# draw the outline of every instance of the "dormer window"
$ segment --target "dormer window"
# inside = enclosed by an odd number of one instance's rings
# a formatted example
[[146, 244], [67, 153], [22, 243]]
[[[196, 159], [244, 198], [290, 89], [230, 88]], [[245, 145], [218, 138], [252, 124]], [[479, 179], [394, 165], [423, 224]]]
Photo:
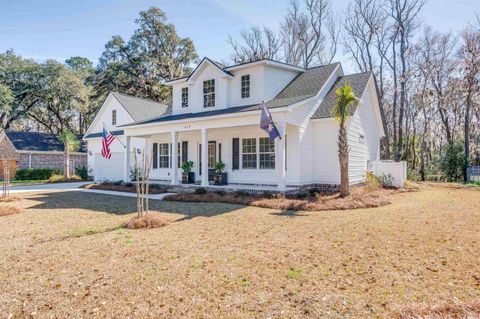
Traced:
[[112, 110], [112, 124], [114, 127], [117, 123], [117, 114], [116, 110]]
[[215, 105], [215, 81], [216, 80], [212, 79], [203, 82], [203, 93], [204, 107], [214, 107]]
[[250, 75], [244, 75], [242, 76], [241, 77], [241, 96], [242, 98], [246, 98], [250, 97]]
[[181, 92], [182, 92], [181, 97], [182, 105], [181, 103], [182, 108], [188, 107], [188, 87], [185, 87], [184, 89], [183, 87]]

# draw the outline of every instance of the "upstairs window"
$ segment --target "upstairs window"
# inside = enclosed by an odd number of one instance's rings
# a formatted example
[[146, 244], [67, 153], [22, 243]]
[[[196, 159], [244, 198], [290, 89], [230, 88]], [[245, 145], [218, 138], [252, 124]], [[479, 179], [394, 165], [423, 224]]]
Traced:
[[181, 95], [181, 104], [182, 108], [188, 107], [188, 87], [184, 87], [186, 88], [182, 88]]
[[112, 125], [116, 126], [115, 125], [117, 124], [117, 114], [116, 110], [112, 110]]
[[242, 98], [246, 98], [250, 97], [250, 75], [243, 75], [241, 78], [241, 96]]
[[203, 93], [204, 107], [214, 107], [215, 105], [215, 81], [216, 80], [212, 79], [203, 82]]

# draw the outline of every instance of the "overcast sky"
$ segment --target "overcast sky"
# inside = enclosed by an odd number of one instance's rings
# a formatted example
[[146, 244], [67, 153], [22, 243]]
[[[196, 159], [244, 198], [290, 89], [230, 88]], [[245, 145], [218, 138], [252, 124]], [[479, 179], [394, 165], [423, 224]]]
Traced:
[[[136, 28], [134, 21], [140, 11], [152, 6], [157, 6], [167, 13], [169, 21], [175, 24], [180, 35], [190, 37], [194, 42], [200, 57], [207, 56], [220, 61], [227, 59], [231, 51], [227, 41], [228, 34], [237, 35], [239, 30], [248, 28], [252, 23], [277, 28], [288, 6], [289, 0], [78, 0], [74, 1], [60, 0], [0, 0], [0, 52], [12, 48], [19, 54], [42, 61], [48, 58], [53, 58], [62, 61], [71, 56], [77, 55], [87, 57], [96, 63], [103, 50], [105, 43], [114, 35], [121, 35], [126, 40]], [[474, 11], [480, 11], [480, 0], [429, 0], [422, 12], [422, 20], [439, 30], [458, 32], [469, 21], [474, 21]], [[332, 0], [333, 8], [340, 14], [345, 11], [350, 0]]]

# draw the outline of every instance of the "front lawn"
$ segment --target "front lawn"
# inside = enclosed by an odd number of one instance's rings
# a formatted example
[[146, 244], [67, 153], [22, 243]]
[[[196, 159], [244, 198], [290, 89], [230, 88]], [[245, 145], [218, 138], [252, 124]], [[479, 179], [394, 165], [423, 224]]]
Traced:
[[21, 200], [0, 205], [14, 205], [22, 209], [22, 213], [0, 217], [0, 314], [5, 317], [92, 317], [213, 318], [345, 318], [390, 317], [398, 308], [413, 309], [412, 304], [471, 303], [477, 300], [480, 293], [480, 195], [479, 188], [450, 184], [423, 185], [421, 191], [394, 195], [390, 205], [378, 208], [315, 212], [278, 210], [227, 204], [151, 201], [152, 210], [171, 221], [166, 227], [144, 230], [129, 230], [118, 227], [134, 215], [136, 200], [132, 198], [77, 192], [61, 192], [23, 196]]

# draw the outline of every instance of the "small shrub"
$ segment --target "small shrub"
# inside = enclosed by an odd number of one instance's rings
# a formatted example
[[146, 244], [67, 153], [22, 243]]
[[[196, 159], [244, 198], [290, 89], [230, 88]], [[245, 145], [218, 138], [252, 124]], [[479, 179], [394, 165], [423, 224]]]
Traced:
[[155, 190], [156, 189], [160, 189], [160, 185], [158, 184], [150, 184], [149, 187], [150, 189]]
[[203, 195], [207, 193], [207, 190], [204, 188], [196, 188], [194, 193], [198, 195]]
[[316, 195], [321, 193], [320, 189], [318, 188], [313, 187], [315, 188], [310, 188], [308, 191], [309, 195], [313, 197], [316, 196]]
[[223, 190], [219, 190], [215, 191], [216, 194], [220, 196], [225, 196], [226, 194], [227, 193]]
[[297, 198], [302, 200], [305, 199], [309, 196], [309, 193], [304, 191], [300, 191], [302, 192], [298, 192], [296, 195]]
[[83, 180], [88, 180], [89, 176], [88, 175], [88, 168], [85, 166], [77, 166], [75, 172], [76, 170], [76, 174]]
[[125, 186], [128, 187], [132, 187], [133, 185], [133, 183], [129, 182], [125, 183]]
[[120, 181], [116, 181], [112, 182], [112, 185], [117, 186], [121, 186], [123, 182], [124, 181], [118, 180]]
[[389, 173], [388, 174], [382, 173], [378, 178], [379, 181], [383, 187], [393, 187], [393, 184], [394, 180], [393, 176]]
[[49, 179], [52, 175], [57, 174], [61, 174], [60, 170], [54, 169], [45, 169], [41, 168], [43, 169], [18, 169], [16, 172], [16, 176], [14, 177], [18, 180], [45, 180]]
[[381, 184], [378, 178], [372, 173], [367, 171], [365, 175], [365, 185], [367, 189], [367, 190], [372, 191], [376, 190], [381, 187]]
[[267, 199], [273, 199], [274, 197], [274, 196], [273, 192], [267, 191], [263, 193], [263, 197]]
[[235, 196], [238, 197], [248, 197], [250, 195], [247, 191], [241, 190], [239, 190], [235, 192]]
[[48, 183], [52, 183], [67, 182], [74, 182], [83, 180], [78, 176], [74, 175], [73, 175], [69, 178], [65, 178], [65, 176], [61, 174], [54, 174], [48, 179]]
[[298, 268], [290, 268], [287, 272], [287, 278], [294, 280], [299, 278], [302, 272], [302, 269]]

